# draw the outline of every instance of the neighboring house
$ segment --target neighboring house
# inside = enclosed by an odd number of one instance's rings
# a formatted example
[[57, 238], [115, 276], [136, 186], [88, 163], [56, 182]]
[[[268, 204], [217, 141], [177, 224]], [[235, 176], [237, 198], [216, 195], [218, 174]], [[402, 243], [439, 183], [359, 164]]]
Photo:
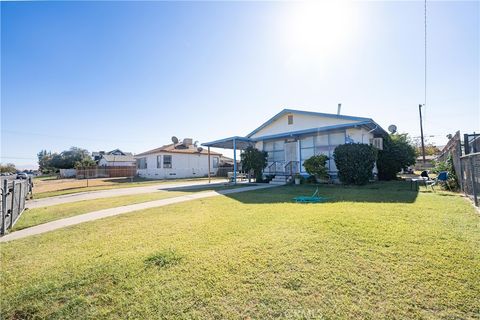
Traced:
[[[184, 139], [182, 143], [170, 144], [148, 151], [135, 155], [137, 163], [137, 174], [142, 177], [146, 178], [161, 179], [165, 179], [197, 177], [203, 177], [208, 176], [209, 167], [207, 151], [200, 147], [198, 147], [192, 143], [192, 139]], [[215, 175], [219, 167], [221, 154], [214, 152], [210, 152], [210, 174]]]
[[92, 155], [93, 159], [97, 162], [98, 166], [135, 166], [136, 162], [133, 154], [128, 152], [124, 152], [119, 149], [116, 149], [109, 152], [99, 151], [101, 152], [93, 152]]
[[383, 137], [387, 135], [386, 131], [379, 126], [375, 121], [369, 118], [288, 109], [284, 109], [273, 117], [244, 137], [233, 137], [202, 144], [207, 147], [227, 148], [237, 150], [242, 150], [251, 145], [268, 153], [268, 164], [263, 173], [288, 176], [297, 173], [307, 175], [302, 163], [315, 154], [326, 154], [330, 159], [327, 163], [328, 172], [335, 178], [337, 171], [333, 157], [333, 151], [339, 145], [347, 143], [357, 143], [372, 144], [381, 149], [383, 145]]

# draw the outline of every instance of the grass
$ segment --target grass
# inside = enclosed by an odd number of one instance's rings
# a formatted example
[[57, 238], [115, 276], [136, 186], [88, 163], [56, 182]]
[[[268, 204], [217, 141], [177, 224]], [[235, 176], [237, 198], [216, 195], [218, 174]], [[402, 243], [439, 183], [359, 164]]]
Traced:
[[408, 191], [408, 186], [397, 183], [385, 183], [364, 187], [320, 187], [320, 194], [331, 198], [332, 202], [321, 204], [296, 204], [291, 202], [291, 197], [313, 193], [313, 186], [289, 186], [199, 200], [122, 215], [79, 225], [41, 235], [1, 244], [1, 309], [3, 319], [45, 318], [110, 319], [280, 319], [477, 319], [480, 311], [480, 247], [479, 216], [469, 203], [456, 194]]
[[94, 211], [128, 205], [145, 202], [170, 198], [184, 195], [189, 193], [213, 190], [218, 191], [238, 187], [243, 187], [246, 185], [239, 185], [235, 186], [211, 186], [191, 188], [185, 188], [177, 189], [183, 191], [164, 191], [124, 196], [104, 198], [74, 202], [38, 208], [28, 209], [23, 213], [17, 223], [13, 226], [12, 231], [16, 231], [48, 222], [60, 219], [87, 213]]
[[[184, 179], [158, 180], [145, 179], [136, 177], [132, 180], [128, 178], [110, 178], [106, 179], [102, 178], [92, 179], [84, 179], [80, 180], [74, 179], [60, 179], [54, 180], [50, 179], [37, 181], [34, 182], [33, 197], [36, 199], [77, 193], [81, 192], [105, 190], [153, 185], [175, 183], [193, 181], [202, 181], [207, 180], [206, 178]], [[213, 179], [213, 182], [218, 182], [225, 181], [225, 179]]]

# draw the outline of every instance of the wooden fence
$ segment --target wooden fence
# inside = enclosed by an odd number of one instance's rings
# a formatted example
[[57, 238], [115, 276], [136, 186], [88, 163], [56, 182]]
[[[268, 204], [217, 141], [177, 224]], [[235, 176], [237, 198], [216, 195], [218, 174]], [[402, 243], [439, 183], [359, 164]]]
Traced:
[[98, 166], [94, 167], [89, 167], [76, 169], [76, 179], [101, 178], [126, 177], [132, 177], [136, 176], [136, 166]]

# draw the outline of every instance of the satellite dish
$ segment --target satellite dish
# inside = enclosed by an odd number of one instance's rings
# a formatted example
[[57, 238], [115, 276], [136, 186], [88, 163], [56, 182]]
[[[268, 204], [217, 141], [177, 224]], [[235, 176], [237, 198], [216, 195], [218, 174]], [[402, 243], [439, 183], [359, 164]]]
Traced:
[[172, 136], [172, 138], [171, 139], [174, 144], [176, 144], [180, 141], [179, 140], [176, 136]]
[[197, 150], [198, 152], [202, 152], [203, 148], [202, 147], [198, 147]]
[[393, 134], [397, 132], [397, 126], [393, 124], [389, 126], [388, 129], [391, 134]]

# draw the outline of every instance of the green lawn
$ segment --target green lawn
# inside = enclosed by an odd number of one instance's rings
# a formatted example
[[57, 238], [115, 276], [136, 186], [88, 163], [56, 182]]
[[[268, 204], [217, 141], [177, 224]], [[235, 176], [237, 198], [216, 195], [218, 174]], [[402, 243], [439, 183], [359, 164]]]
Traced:
[[410, 192], [405, 184], [395, 183], [375, 184], [364, 188], [331, 186], [320, 188], [320, 193], [331, 198], [331, 202], [322, 204], [295, 204], [290, 201], [294, 195], [312, 194], [314, 186], [289, 186], [199, 200], [104, 219], [41, 235], [1, 244], [1, 302], [2, 318], [9, 319], [46, 318], [109, 319], [274, 319], [477, 319], [480, 311], [480, 249], [479, 215], [466, 200], [457, 195], [444, 192]]
[[60, 219], [104, 209], [117, 207], [139, 203], [175, 197], [195, 192], [207, 191], [212, 190], [219, 191], [239, 187], [245, 187], [249, 185], [232, 185], [230, 186], [212, 186], [189, 188], [185, 188], [177, 189], [183, 191], [163, 191], [141, 194], [104, 198], [92, 200], [88, 200], [68, 203], [45, 207], [30, 209], [26, 209], [12, 229], [12, 231], [16, 231], [44, 223]]

